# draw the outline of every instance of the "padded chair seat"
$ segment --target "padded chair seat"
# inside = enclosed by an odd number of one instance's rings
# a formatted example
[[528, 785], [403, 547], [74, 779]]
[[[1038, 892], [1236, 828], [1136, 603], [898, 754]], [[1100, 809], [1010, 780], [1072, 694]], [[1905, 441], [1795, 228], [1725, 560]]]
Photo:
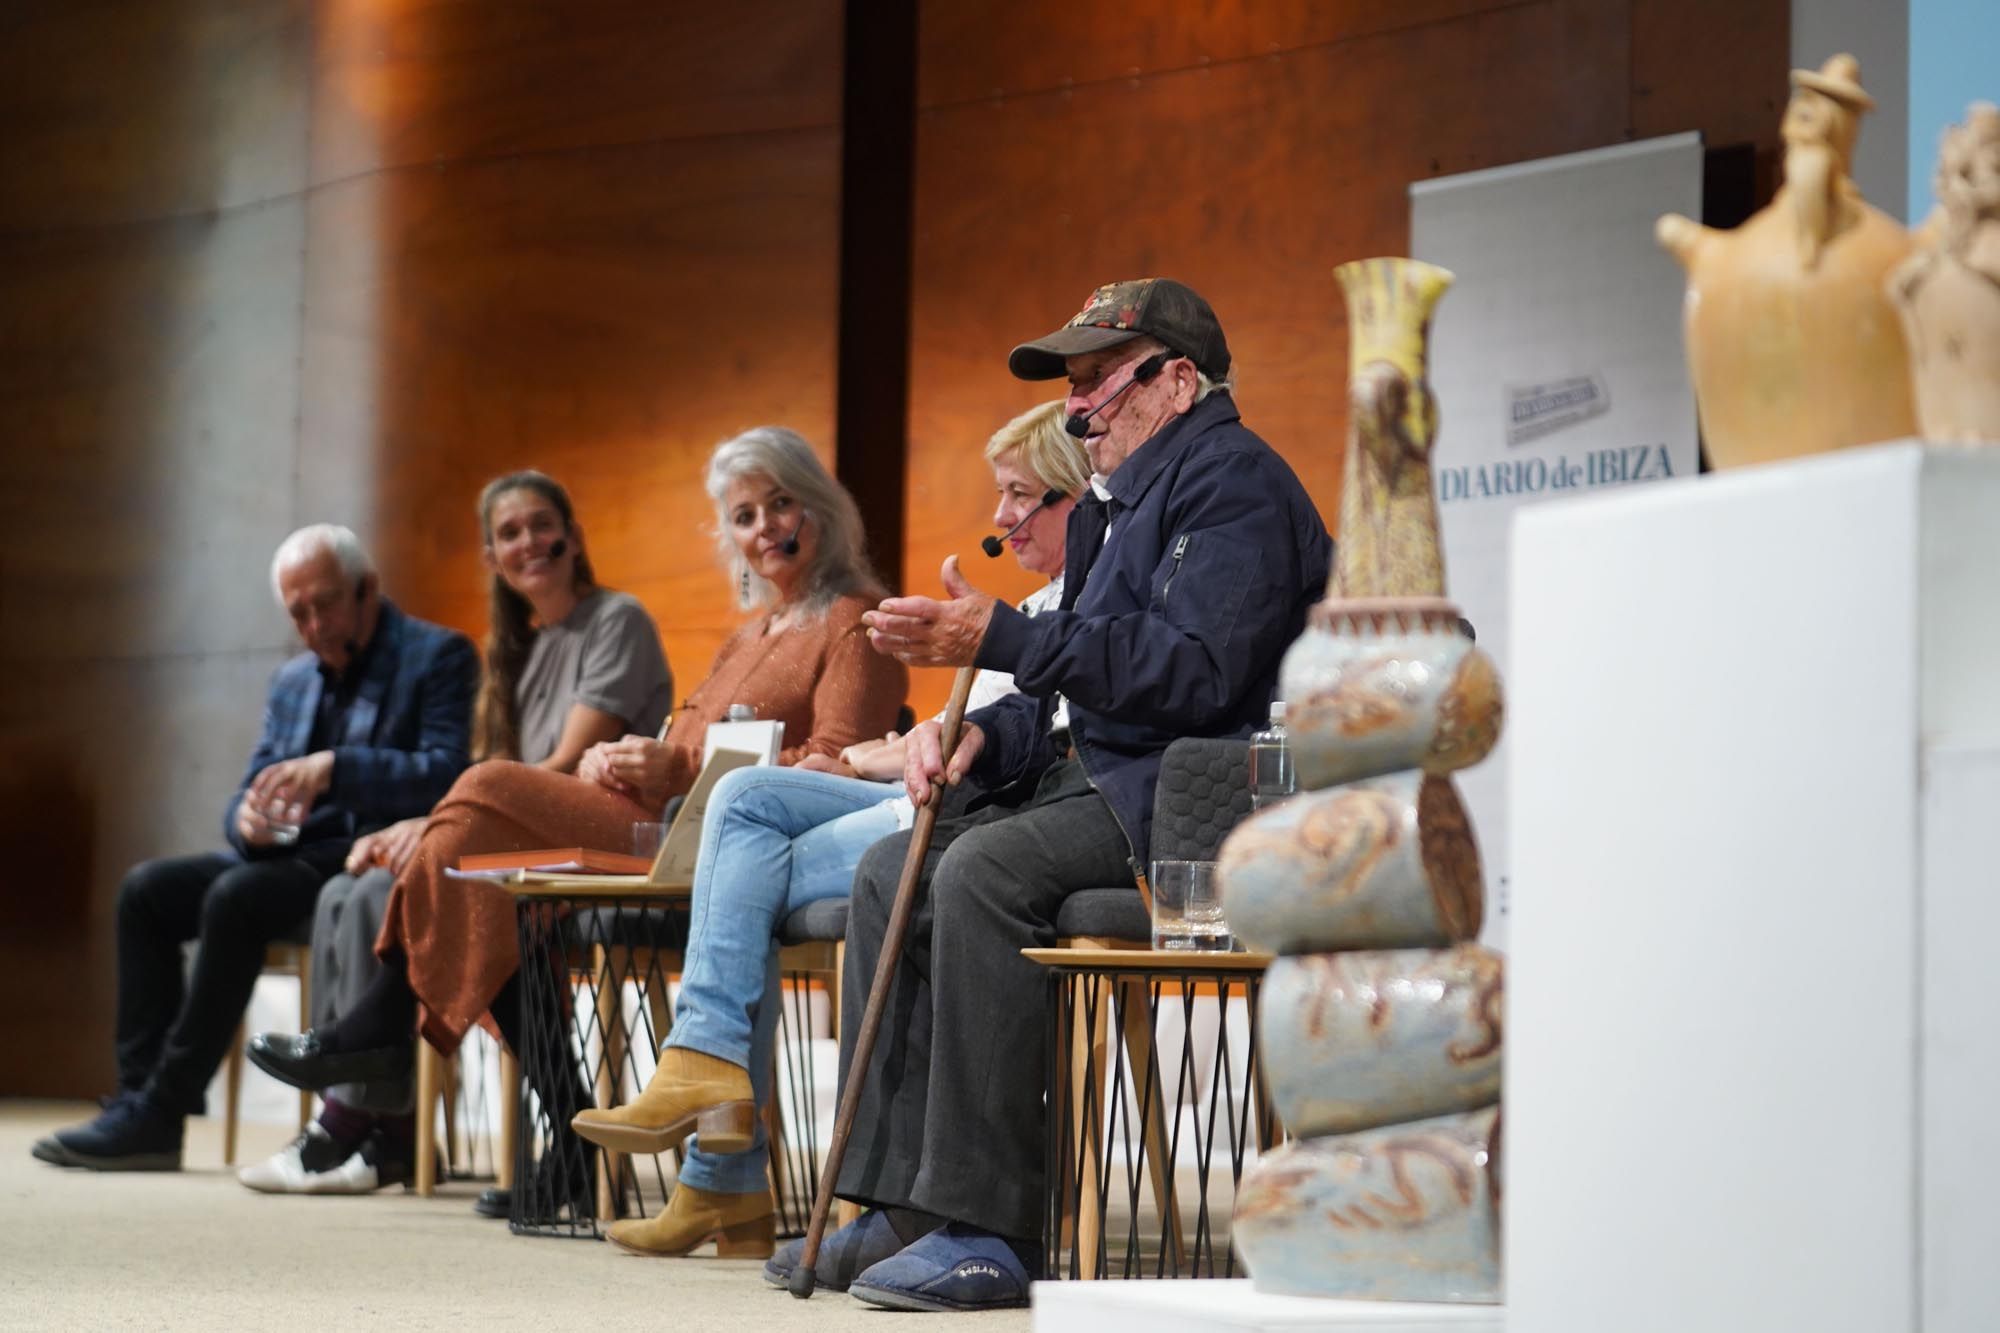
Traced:
[[1068, 896], [1059, 908], [1056, 924], [1057, 935], [1065, 938], [1082, 936], [1151, 943], [1151, 923], [1136, 889], [1128, 886], [1081, 890]]
[[813, 942], [844, 941], [850, 901], [844, 897], [832, 897], [813, 902], [788, 914], [781, 924], [779, 934], [781, 944], [789, 945]]
[[572, 947], [586, 943], [599, 945], [679, 950], [685, 946], [688, 918], [687, 907], [678, 904], [669, 907], [627, 905], [593, 906], [576, 911], [565, 918], [561, 924], [563, 942]]

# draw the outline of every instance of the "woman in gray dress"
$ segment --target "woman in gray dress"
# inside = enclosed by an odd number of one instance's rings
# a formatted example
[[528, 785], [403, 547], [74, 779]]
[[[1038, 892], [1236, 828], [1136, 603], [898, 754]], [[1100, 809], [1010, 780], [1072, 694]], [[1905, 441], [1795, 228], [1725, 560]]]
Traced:
[[[560, 772], [572, 772], [589, 747], [627, 734], [654, 734], [672, 706], [672, 679], [655, 623], [635, 598], [597, 585], [568, 494], [542, 473], [527, 471], [505, 475], [485, 486], [478, 503], [485, 567], [490, 573], [490, 627], [474, 727], [474, 752], [479, 759], [515, 759]], [[414, 1128], [410, 1079], [328, 1088], [323, 1113], [289, 1147], [238, 1174], [248, 1188], [273, 1193], [363, 1193], [410, 1178]], [[373, 950], [391, 885], [416, 848], [426, 820], [414, 818], [375, 831], [356, 841], [343, 874], [326, 883], [317, 902], [312, 939], [312, 1011], [315, 1024], [331, 1024], [367, 986], [379, 966]]]

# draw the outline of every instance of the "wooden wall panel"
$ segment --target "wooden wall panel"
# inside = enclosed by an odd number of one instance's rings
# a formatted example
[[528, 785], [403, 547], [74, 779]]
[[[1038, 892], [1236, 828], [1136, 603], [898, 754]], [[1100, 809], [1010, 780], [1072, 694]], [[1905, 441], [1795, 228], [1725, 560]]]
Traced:
[[540, 466], [572, 488], [600, 577], [641, 597], [662, 622], [682, 689], [698, 682], [720, 637], [739, 620], [707, 548], [713, 509], [702, 487], [702, 464], [717, 439], [768, 421], [799, 429], [831, 460], [838, 139], [829, 130], [723, 140], [686, 140], [526, 160], [468, 163], [444, 173], [386, 177], [377, 186], [383, 255], [377, 533], [382, 560], [410, 605], [470, 628], [484, 624], [469, 511], [485, 478], [519, 466]]
[[[1330, 270], [1350, 258], [1407, 252], [1410, 181], [1621, 142], [1641, 123], [1631, 68], [1666, 71], [1686, 43], [1651, 0], [1531, 0], [1504, 4], [1213, 5], [1184, 9], [926, 4], [919, 120], [911, 429], [905, 562], [910, 585], [929, 590], [945, 553], [971, 553], [991, 500], [978, 446], [996, 425], [1057, 387], [1019, 384], [1005, 372], [1006, 350], [1065, 321], [1098, 282], [1162, 272], [1190, 282], [1216, 305], [1237, 361], [1244, 418], [1290, 460], [1329, 519], [1336, 510], [1344, 433], [1345, 314]], [[1646, 134], [1705, 127], [1715, 137], [1775, 133], [1760, 114], [1785, 72], [1785, 5], [1772, 0], [1745, 7], [1706, 0], [1675, 11], [1688, 30], [1736, 34], [1728, 82], [1700, 78], [1679, 102], [1658, 90], [1643, 108]], [[1018, 596], [1029, 581], [981, 562], [985, 587]], [[942, 703], [945, 673], [926, 673], [917, 686], [919, 708]]]
[[[287, 649], [122, 659], [98, 658], [9, 665], [0, 723], [0, 853], [8, 867], [8, 891], [0, 900], [0, 1095], [83, 1096], [109, 1090], [115, 1076], [112, 1044], [115, 992], [114, 893], [127, 868], [146, 858], [218, 847], [222, 807], [256, 738], [265, 683]], [[237, 589], [248, 600], [270, 602], [260, 568]], [[286, 630], [273, 606], [273, 629]]]
[[1699, 128], [1710, 146], [1752, 143], [1775, 149], [1777, 125], [1789, 96], [1789, 20], [1779, 6], [1720, 5], [1711, 0], [1692, 6], [1684, 0], [1632, 0], [1631, 128], [1635, 137], [1646, 138]]
[[232, 208], [293, 193], [303, 184], [309, 88], [309, 0], [10, 0], [0, 21], [0, 105], [6, 112], [0, 161], [0, 228], [129, 224], [144, 219]]
[[683, 9], [636, 3], [462, 5], [338, 0], [321, 7], [309, 265], [304, 437], [320, 448], [358, 448], [372, 474], [364, 519], [393, 594], [408, 608], [481, 635], [486, 611], [471, 507], [484, 480], [520, 466], [542, 467], [572, 489], [600, 578], [639, 596], [660, 622], [682, 691], [700, 681], [724, 635], [740, 621], [710, 555], [711, 508], [701, 487], [701, 465], [716, 440], [771, 421], [801, 430], [831, 463], [838, 235], [841, 6], [821, 0], [768, 0], [733, 8]]
[[296, 197], [200, 216], [111, 228], [62, 229], [0, 237], [0, 285], [9, 294], [0, 321], [0, 395], [22, 407], [11, 426], [24, 447], [10, 453], [10, 484], [0, 495], [13, 586], [0, 606], [0, 652], [40, 660], [194, 654], [272, 645], [285, 632], [264, 580], [269, 553], [290, 527], [298, 366], [301, 206]]
[[935, 2], [924, 5], [920, 30], [920, 102], [924, 107], [1142, 78], [1170, 71], [1286, 54], [1404, 28], [1424, 27], [1467, 14], [1510, 7], [1520, 0], [1209, 0], [1199, 5], [1163, 5], [1151, 0], [1098, 0], [1085, 6], [1058, 0], [1034, 0], [1005, 4]]
[[305, 0], [131, 0], [120, 4], [33, 0], [9, 6], [0, 51], [0, 394], [10, 406], [0, 428], [8, 479], [0, 494], [0, 854], [13, 876], [0, 904], [0, 1093], [78, 1094], [105, 1090], [110, 1075], [111, 903], [120, 875], [138, 858], [216, 845], [220, 809], [258, 727], [262, 679], [289, 650], [290, 631], [268, 592], [267, 557], [293, 520], [309, 53]]
[[834, 125], [838, 119], [842, 5], [836, 0], [744, 0], [728, 5], [663, 5], [654, 0], [480, 0], [323, 0], [316, 8], [313, 179], [323, 181], [395, 167], [583, 150], [676, 139], [725, 138]]

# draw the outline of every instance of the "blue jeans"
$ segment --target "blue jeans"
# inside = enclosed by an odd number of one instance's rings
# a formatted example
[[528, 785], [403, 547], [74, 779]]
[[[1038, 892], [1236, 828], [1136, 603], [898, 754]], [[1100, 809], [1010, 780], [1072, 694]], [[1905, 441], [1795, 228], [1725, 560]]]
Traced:
[[[777, 930], [787, 914], [813, 901], [850, 893], [855, 865], [869, 846], [899, 829], [896, 809], [884, 803], [900, 794], [901, 787], [784, 767], [761, 766], [735, 769], [720, 779], [711, 795], [696, 866], [682, 982], [667, 1046], [697, 1050], [747, 1068], [759, 1108], [768, 1105], [778, 1010]], [[765, 1189], [768, 1150], [760, 1117], [752, 1148], [737, 1154], [703, 1153], [696, 1138], [679, 1175], [689, 1185], [714, 1192], [743, 1193]]]

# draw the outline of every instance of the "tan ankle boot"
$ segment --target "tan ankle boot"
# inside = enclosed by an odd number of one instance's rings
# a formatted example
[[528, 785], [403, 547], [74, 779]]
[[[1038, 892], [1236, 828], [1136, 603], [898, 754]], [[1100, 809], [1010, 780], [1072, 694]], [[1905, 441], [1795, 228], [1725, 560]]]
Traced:
[[606, 1232], [609, 1240], [628, 1252], [650, 1256], [682, 1256], [713, 1238], [719, 1258], [768, 1259], [775, 1249], [775, 1206], [769, 1189], [749, 1194], [711, 1193], [679, 1182], [661, 1214], [650, 1220], [626, 1220], [613, 1223]]
[[671, 1046], [663, 1051], [658, 1065], [645, 1090], [631, 1102], [615, 1108], [586, 1110], [573, 1117], [572, 1128], [583, 1138], [614, 1151], [646, 1155], [668, 1151], [691, 1133], [697, 1134], [704, 1151], [727, 1154], [748, 1150], [754, 1138], [755, 1106], [748, 1072], [742, 1066], [696, 1051]]

